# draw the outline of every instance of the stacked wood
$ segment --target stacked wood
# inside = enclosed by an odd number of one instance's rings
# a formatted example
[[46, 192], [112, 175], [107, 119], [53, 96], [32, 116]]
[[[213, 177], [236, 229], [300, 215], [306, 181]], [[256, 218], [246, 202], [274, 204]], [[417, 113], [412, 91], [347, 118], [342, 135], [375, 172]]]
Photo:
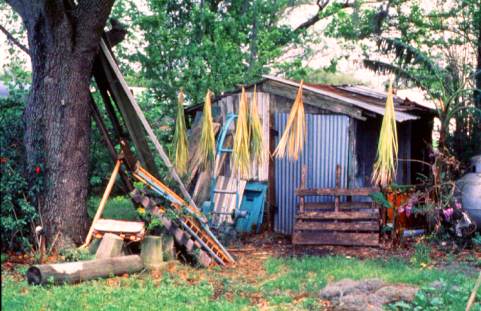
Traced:
[[[310, 189], [306, 188], [307, 170], [305, 166], [302, 168], [300, 188], [296, 189], [296, 194], [300, 199], [299, 209], [296, 217], [292, 239], [292, 243], [296, 245], [334, 245], [357, 246], [379, 246], [380, 216], [379, 209], [376, 204], [369, 202], [354, 202], [349, 200], [346, 202], [340, 202], [341, 195], [349, 198], [353, 196], [367, 196], [372, 192], [379, 191], [375, 188], [365, 188], [349, 189], [340, 187], [340, 166], [336, 171], [336, 188], [328, 188]], [[312, 203], [305, 203], [304, 196], [334, 196], [334, 202]]]
[[53, 264], [35, 265], [29, 268], [26, 275], [28, 283], [36, 285], [45, 284], [52, 282], [56, 284], [69, 283], [75, 283], [92, 279], [106, 277], [113, 275], [121, 275], [127, 273], [133, 273], [140, 272], [144, 267], [141, 256], [136, 255], [125, 256], [76, 262]]

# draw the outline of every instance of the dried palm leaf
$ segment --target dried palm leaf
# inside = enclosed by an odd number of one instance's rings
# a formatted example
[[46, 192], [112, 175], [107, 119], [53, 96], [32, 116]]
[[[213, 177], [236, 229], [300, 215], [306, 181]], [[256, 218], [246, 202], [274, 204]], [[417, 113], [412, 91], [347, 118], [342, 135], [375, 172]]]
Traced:
[[211, 98], [212, 94], [210, 90], [208, 90], [205, 99], [203, 114], [202, 127], [200, 141], [199, 150], [202, 166], [206, 169], [210, 168], [214, 160], [215, 150], [215, 137], [213, 128], [212, 109]]
[[233, 145], [232, 162], [233, 170], [238, 173], [241, 178], [248, 178], [249, 174], [250, 166], [249, 141], [249, 135], [250, 137], [248, 122], [248, 110], [247, 95], [243, 86], [239, 104], [239, 108]]
[[372, 182], [376, 185], [384, 187], [391, 183], [396, 176], [398, 153], [398, 141], [394, 107], [392, 86], [392, 82], [390, 82], [386, 104], [385, 112], [382, 123], [381, 128], [377, 150], [376, 160], [373, 167]]
[[273, 154], [276, 157], [283, 158], [287, 155], [288, 158], [292, 160], [297, 160], [301, 152], [302, 152], [306, 136], [306, 126], [304, 106], [302, 95], [303, 81], [301, 81], [298, 92], [288, 118], [285, 129]]
[[262, 130], [262, 124], [258, 112], [258, 106], [257, 97], [256, 86], [254, 86], [254, 90], [250, 108], [250, 134], [251, 142], [250, 140], [251, 153], [253, 160], [260, 164], [264, 161], [265, 157], [265, 153], [263, 149]]
[[186, 174], [188, 162], [189, 156], [189, 147], [187, 137], [187, 132], [184, 111], [184, 94], [182, 90], [178, 93], [177, 115], [174, 135], [175, 155], [175, 167], [178, 173], [182, 175]]

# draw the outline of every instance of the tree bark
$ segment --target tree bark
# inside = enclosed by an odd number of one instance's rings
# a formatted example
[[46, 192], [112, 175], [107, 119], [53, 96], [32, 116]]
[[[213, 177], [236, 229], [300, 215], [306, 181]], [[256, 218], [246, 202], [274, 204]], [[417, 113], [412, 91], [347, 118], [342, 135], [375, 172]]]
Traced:
[[36, 166], [43, 166], [43, 192], [37, 197], [47, 240], [61, 231], [60, 247], [72, 246], [72, 242], [80, 243], [86, 232], [88, 219], [86, 209], [88, 177], [90, 130], [89, 87], [93, 62], [98, 50], [100, 38], [114, 0], [80, 0], [75, 3], [67, 1], [38, 1], [6, 0], [21, 16], [28, 34], [29, 49], [32, 67], [32, 84], [24, 116], [26, 127], [24, 139], [27, 155], [27, 165], [31, 175]]

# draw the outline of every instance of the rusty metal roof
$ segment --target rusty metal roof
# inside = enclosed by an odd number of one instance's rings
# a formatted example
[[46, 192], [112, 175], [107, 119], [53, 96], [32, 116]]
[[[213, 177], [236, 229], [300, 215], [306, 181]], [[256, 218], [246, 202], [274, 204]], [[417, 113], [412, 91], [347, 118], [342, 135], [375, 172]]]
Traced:
[[[324, 84], [318, 84], [304, 83], [303, 90], [310, 92], [327, 99], [331, 98], [344, 103], [348, 105], [357, 107], [379, 115], [384, 115], [386, 98], [387, 94], [382, 92], [376, 91], [363, 86], [336, 86]], [[416, 110], [420, 112], [425, 112], [429, 111], [427, 108], [412, 101], [394, 95], [394, 101], [396, 114], [395, 115], [396, 121], [401, 122], [419, 119], [421, 116], [408, 112], [415, 112]], [[272, 76], [264, 75], [264, 81], [269, 80], [292, 86], [299, 87], [299, 82], [294, 81]]]
[[[379, 115], [384, 115], [385, 109], [385, 105], [387, 94], [383, 92], [377, 91], [364, 86], [345, 85], [339, 86], [324, 84], [314, 84], [305, 82], [303, 88], [304, 92], [311, 94], [327, 101], [330, 99], [334, 101], [338, 104], [340, 103], [349, 107], [354, 107], [367, 112]], [[394, 96], [395, 111], [396, 111], [395, 117], [397, 122], [401, 122], [420, 119], [422, 114], [431, 113], [433, 112], [426, 107], [408, 99], [397, 96]], [[300, 82], [268, 75], [264, 75], [262, 80], [255, 84], [260, 84], [272, 81], [292, 87], [299, 87]], [[233, 91], [227, 92], [213, 99], [216, 101], [226, 96], [232, 95], [240, 92], [240, 88]], [[186, 108], [186, 112], [189, 113], [202, 108], [203, 104], [199, 104]], [[253, 87], [254, 84], [245, 87]], [[307, 100], [305, 104], [310, 104]]]

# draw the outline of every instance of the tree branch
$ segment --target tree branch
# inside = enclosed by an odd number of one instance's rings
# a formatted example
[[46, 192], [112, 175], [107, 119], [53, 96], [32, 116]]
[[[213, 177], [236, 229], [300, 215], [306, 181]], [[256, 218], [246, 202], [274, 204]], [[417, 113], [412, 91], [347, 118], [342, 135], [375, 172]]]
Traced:
[[29, 49], [18, 40], [5, 28], [1, 25], [0, 26], [0, 31], [2, 31], [6, 36], [8, 40], [19, 48], [23, 51], [29, 55], [30, 55], [29, 50]]
[[[316, 0], [316, 4], [318, 8], [317, 13], [312, 17], [294, 29], [294, 33], [295, 32], [301, 31], [307, 29], [315, 24], [319, 21], [321, 20], [321, 14], [322, 12], [327, 6], [330, 2], [330, 0]], [[347, 0], [345, 2], [341, 4], [342, 9], [354, 7], [354, 2], [351, 3]], [[325, 17], [327, 16], [323, 16], [323, 18]]]

